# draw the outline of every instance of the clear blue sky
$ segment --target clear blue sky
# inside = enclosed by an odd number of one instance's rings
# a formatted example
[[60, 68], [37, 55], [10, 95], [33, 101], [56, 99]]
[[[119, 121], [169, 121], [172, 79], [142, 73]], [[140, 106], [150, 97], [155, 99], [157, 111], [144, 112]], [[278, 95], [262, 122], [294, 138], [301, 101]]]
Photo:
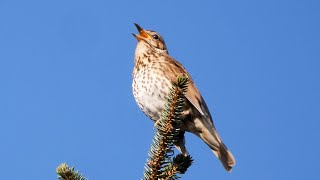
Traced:
[[320, 10], [319, 1], [272, 0], [264, 1], [246, 0], [242, 1], [234, 0], [229, 1], [213, 0], [203, 2], [197, 1], [102, 1], [60, 0], [50, 1], [32, 0], [26, 1], [0, 0], [0, 162], [1, 179], [19, 180], [24, 179], [56, 179], [55, 168], [62, 162], [74, 165], [91, 180], [116, 179], [140, 179], [154, 132], [153, 124], [138, 108], [132, 96], [131, 77], [136, 40], [130, 35], [135, 32], [134, 21], [147, 29], [156, 30], [164, 36], [171, 55], [180, 61], [189, 71], [205, 99], [213, 115], [217, 128], [226, 144], [230, 148], [237, 160], [237, 164], [231, 174], [226, 173], [218, 161], [204, 143], [192, 135], [187, 134], [187, 147], [195, 160], [194, 164], [183, 177], [184, 180], [205, 179], [257, 179], [261, 180], [280, 179], [315, 179], [319, 177], [320, 145]]

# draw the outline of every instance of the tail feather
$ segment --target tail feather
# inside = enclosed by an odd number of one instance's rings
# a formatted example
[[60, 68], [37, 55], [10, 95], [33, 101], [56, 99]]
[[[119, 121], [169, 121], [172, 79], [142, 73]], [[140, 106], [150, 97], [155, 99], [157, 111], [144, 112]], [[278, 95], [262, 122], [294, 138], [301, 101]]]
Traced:
[[235, 159], [232, 154], [223, 143], [221, 143], [219, 149], [217, 150], [212, 150], [213, 152], [217, 157], [220, 161], [224, 167], [228, 172], [231, 172], [232, 169], [235, 164]]
[[233, 166], [234, 168], [235, 164], [235, 159], [231, 152], [229, 151], [222, 141], [220, 137], [214, 127], [210, 127], [212, 128], [202, 128], [200, 134], [199, 132], [195, 133], [197, 135], [210, 147], [213, 152], [221, 162], [225, 169], [229, 172], [231, 172]]

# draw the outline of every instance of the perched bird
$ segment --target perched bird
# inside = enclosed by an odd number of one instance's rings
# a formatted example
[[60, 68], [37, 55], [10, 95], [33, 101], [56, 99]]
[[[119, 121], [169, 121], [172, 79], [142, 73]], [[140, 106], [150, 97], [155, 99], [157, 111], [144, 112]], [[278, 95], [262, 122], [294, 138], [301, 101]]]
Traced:
[[135, 25], [139, 32], [139, 34], [133, 34], [138, 41], [135, 53], [132, 88], [134, 97], [141, 110], [150, 118], [154, 121], [159, 120], [161, 112], [166, 102], [167, 96], [171, 87], [172, 81], [176, 79], [179, 75], [186, 75], [190, 78], [189, 82], [188, 89], [185, 95], [187, 100], [183, 114], [184, 122], [183, 126], [181, 129], [180, 140], [175, 145], [182, 154], [187, 155], [188, 153], [185, 147], [184, 131], [188, 131], [198, 136], [206, 143], [221, 162], [225, 169], [229, 172], [235, 164], [235, 160], [233, 156], [222, 141], [216, 130], [212, 120], [212, 118], [205, 102], [186, 69], [176, 60], [170, 56], [163, 38], [159, 33], [151, 30], [145, 30], [135, 23]]

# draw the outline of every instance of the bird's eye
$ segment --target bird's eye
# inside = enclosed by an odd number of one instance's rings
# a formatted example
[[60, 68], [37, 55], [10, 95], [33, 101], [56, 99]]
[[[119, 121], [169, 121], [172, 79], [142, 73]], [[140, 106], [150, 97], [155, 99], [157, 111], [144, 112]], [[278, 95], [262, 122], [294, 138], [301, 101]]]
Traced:
[[152, 35], [153, 38], [157, 40], [159, 39], [159, 36], [155, 34], [156, 35]]

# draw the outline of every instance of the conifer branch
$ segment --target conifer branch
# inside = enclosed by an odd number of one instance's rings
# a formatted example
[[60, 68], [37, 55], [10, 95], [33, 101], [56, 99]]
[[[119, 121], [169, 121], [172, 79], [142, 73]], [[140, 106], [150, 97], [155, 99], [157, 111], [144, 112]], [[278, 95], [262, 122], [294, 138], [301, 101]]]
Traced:
[[179, 154], [173, 158], [173, 162], [166, 168], [164, 174], [165, 180], [170, 180], [177, 179], [180, 177], [176, 175], [178, 174], [184, 174], [191, 165], [193, 161], [192, 157], [190, 155], [184, 156], [183, 154]]
[[193, 159], [189, 156], [184, 156], [181, 154], [178, 155], [171, 160], [174, 153], [173, 147], [178, 138], [183, 121], [181, 117], [185, 103], [185, 98], [184, 94], [186, 93], [189, 79], [185, 76], [179, 76], [174, 83], [172, 81], [172, 87], [168, 96], [167, 101], [163, 110], [159, 121], [156, 125], [157, 130], [153, 140], [149, 154], [150, 159], [146, 162], [143, 180], [150, 180], [167, 179], [169, 180], [178, 179], [177, 173], [182, 174], [186, 171], [189, 166], [191, 166]]
[[76, 171], [75, 172], [74, 167], [70, 168], [68, 166], [66, 163], [64, 163], [60, 164], [56, 169], [56, 172], [58, 176], [58, 179], [61, 180], [86, 180], [88, 179], [84, 177], [78, 172], [80, 171]]

